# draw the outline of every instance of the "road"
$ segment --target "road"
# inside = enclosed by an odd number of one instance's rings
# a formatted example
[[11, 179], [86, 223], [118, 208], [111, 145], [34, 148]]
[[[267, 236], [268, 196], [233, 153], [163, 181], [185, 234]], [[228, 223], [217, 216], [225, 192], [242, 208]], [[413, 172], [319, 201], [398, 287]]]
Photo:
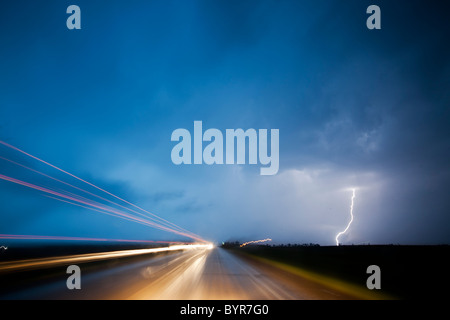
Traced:
[[81, 290], [67, 290], [65, 279], [70, 275], [65, 275], [57, 280], [41, 282], [36, 286], [10, 293], [0, 298], [13, 299], [131, 299], [135, 300], [148, 299], [169, 300], [173, 299], [180, 300], [220, 300], [225, 299], [233, 300], [296, 299], [352, 299], [352, 297], [309, 280], [288, 273], [256, 261], [240, 256], [221, 248], [206, 249], [202, 248], [159, 255], [144, 255], [132, 261], [103, 264], [102, 268], [91, 268], [80, 263], [81, 273]]

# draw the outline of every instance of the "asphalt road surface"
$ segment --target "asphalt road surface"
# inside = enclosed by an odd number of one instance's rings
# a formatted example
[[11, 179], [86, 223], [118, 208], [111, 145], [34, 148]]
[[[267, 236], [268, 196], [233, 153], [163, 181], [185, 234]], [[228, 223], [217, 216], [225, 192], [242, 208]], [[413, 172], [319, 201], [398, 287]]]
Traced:
[[194, 300], [233, 300], [296, 299], [350, 299], [354, 298], [320, 284], [288, 273], [271, 266], [240, 256], [221, 248], [205, 249], [197, 249], [170, 253], [156, 256], [146, 255], [125, 263], [121, 262], [114, 262], [103, 264], [101, 268], [86, 267], [80, 263], [81, 273], [81, 290], [69, 290], [66, 286], [67, 275], [47, 281], [41, 281], [37, 285], [10, 292], [1, 299], [122, 299]]

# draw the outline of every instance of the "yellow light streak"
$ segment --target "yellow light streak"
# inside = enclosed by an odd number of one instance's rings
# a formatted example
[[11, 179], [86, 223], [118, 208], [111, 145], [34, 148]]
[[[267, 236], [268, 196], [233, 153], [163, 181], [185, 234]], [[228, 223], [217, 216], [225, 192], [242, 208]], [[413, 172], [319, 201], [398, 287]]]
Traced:
[[125, 250], [117, 251], [95, 253], [72, 255], [63, 256], [22, 260], [3, 262], [0, 263], [0, 271], [13, 271], [27, 269], [32, 269], [49, 267], [53, 267], [59, 265], [79, 263], [89, 262], [108, 259], [125, 257], [146, 254], [182, 250], [204, 249], [208, 250], [213, 248], [213, 244], [209, 243], [207, 244], [174, 245], [173, 246], [165, 247], [142, 249]]

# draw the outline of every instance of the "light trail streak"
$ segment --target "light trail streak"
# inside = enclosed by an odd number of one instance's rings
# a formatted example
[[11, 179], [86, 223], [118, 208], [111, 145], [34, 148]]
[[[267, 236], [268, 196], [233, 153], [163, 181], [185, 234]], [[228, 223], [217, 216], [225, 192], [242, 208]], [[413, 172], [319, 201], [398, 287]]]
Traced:
[[107, 212], [106, 211], [97, 209], [87, 206], [77, 203], [69, 201], [54, 197], [46, 195], [43, 196], [62, 202], [70, 204], [76, 206], [84, 208], [89, 210], [98, 212], [115, 217], [117, 217], [128, 221], [137, 222], [134, 220], [126, 217], [118, 216], [118, 215]]
[[[102, 200], [133, 213], [132, 214], [126, 213], [119, 209], [119, 211], [115, 209], [82, 196], [73, 193], [66, 190], [56, 190], [27, 182], [4, 175], [0, 175], [0, 179], [6, 180], [18, 184], [54, 195], [59, 198], [49, 197], [54, 199], [85, 208], [131, 221], [150, 226], [158, 229], [188, 237], [197, 241], [207, 242], [199, 236], [181, 227], [158, 216], [99, 187], [68, 172], [24, 151], [0, 140], [0, 144], [19, 152], [78, 180], [119, 200], [141, 211], [137, 211], [88, 191], [39, 171], [31, 168], [12, 160], [0, 156], [0, 159], [21, 167], [69, 187], [73, 188], [86, 194]], [[141, 216], [142, 218], [135, 217], [133, 214]]]
[[[37, 170], [31, 168], [19, 163], [9, 159], [0, 156], [0, 159], [7, 161], [21, 167], [38, 174], [55, 181], [85, 193], [112, 204], [129, 211], [153, 220], [157, 223], [157, 219], [151, 216], [145, 215], [144, 214], [124, 206], [105, 198], [73, 185], [59, 179], [53, 177]], [[177, 230], [197, 236], [191, 232], [184, 229], [174, 224], [172, 224]], [[72, 193], [65, 191], [69, 195], [80, 198], [88, 200], [88, 199]], [[71, 204], [76, 205], [76, 204], [69, 202], [63, 201]], [[163, 222], [163, 224], [169, 225], [167, 224]], [[57, 198], [49, 197], [55, 199]], [[56, 199], [59, 200], [61, 199]]]
[[267, 241], [272, 241], [272, 239], [268, 238], [266, 239], [259, 240], [249, 241], [244, 243], [239, 246], [242, 247], [243, 247], [250, 244], [260, 243], [269, 242]]
[[125, 217], [134, 221], [135, 222], [150, 226], [158, 229], [174, 233], [194, 239], [198, 241], [205, 242], [206, 241], [198, 237], [188, 234], [160, 225], [154, 223], [154, 222], [146, 220], [115, 210], [109, 208], [95, 203], [81, 200], [58, 192], [42, 187], [20, 180], [0, 174], [0, 179], [8, 181], [31, 188], [60, 197], [66, 199], [87, 205], [87, 206], [102, 210], [108, 212], [114, 216], [121, 218]]
[[190, 233], [194, 236], [190, 238], [199, 239], [200, 237], [180, 227], [175, 224], [164, 219], [138, 206], [119, 197], [93, 184], [81, 178], [62, 169], [43, 160], [20, 149], [5, 142], [0, 140], [0, 144], [17, 151], [34, 159], [51, 167], [72, 177], [93, 187], [109, 195], [130, 205], [162, 221], [163, 223], [168, 224], [177, 229], [181, 229], [186, 233]]
[[5, 271], [42, 268], [75, 263], [79, 263], [96, 261], [116, 258], [120, 258], [153, 253], [175, 251], [185, 250], [202, 249], [208, 250], [213, 248], [212, 244], [208, 243], [206, 244], [176, 245], [165, 247], [145, 249], [122, 250], [118, 251], [105, 252], [84, 254], [55, 257], [31, 259], [6, 262], [0, 262], [0, 271]]
[[[53, 236], [39, 235], [26, 235], [4, 234], [0, 234], [0, 239], [25, 240], [47, 240], [70, 241], [82, 241], [105, 242], [120, 242], [139, 243], [143, 243], [166, 244], [181, 244], [181, 242], [167, 241], [161, 241], [141, 240], [119, 239], [98, 238], [80, 237]], [[3, 248], [7, 249], [7, 247], [2, 246]]]
[[354, 217], [353, 214], [354, 200], [356, 195], [355, 194], [355, 190], [353, 187], [352, 191], [351, 204], [350, 208], [350, 212], [351, 218], [347, 226], [343, 231], [338, 233], [336, 236], [335, 241], [336, 239], [336, 245], [339, 246], [339, 238], [342, 234], [346, 233], [350, 226], [352, 222]]

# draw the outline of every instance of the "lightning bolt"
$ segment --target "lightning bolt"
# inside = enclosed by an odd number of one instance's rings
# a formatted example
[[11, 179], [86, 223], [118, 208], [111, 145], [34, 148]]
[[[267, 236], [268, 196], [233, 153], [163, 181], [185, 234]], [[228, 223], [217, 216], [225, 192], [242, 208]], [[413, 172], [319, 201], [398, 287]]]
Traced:
[[356, 194], [355, 195], [355, 190], [353, 187], [352, 192], [352, 196], [351, 201], [350, 212], [351, 218], [347, 226], [344, 231], [340, 232], [337, 234], [335, 239], [336, 241], [336, 245], [339, 246], [339, 238], [342, 234], [346, 233], [350, 226], [352, 222], [354, 217], [353, 214], [354, 201]]

